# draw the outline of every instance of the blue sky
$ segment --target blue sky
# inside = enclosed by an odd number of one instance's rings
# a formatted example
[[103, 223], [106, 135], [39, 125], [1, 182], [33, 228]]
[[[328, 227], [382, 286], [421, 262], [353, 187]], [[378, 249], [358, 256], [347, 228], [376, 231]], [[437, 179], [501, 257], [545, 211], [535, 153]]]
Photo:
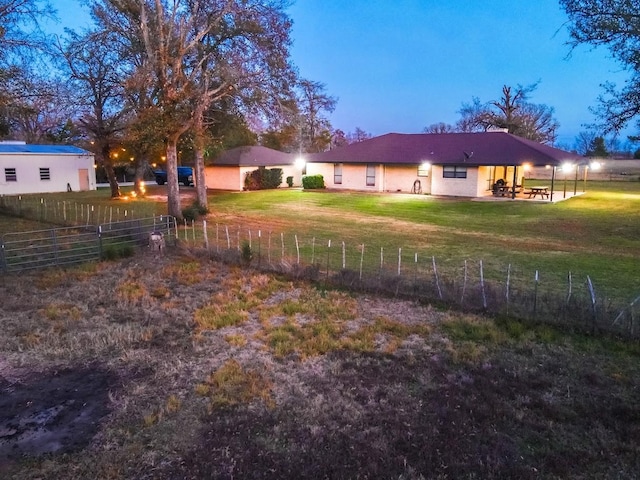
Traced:
[[[576, 135], [595, 120], [588, 108], [595, 105], [603, 82], [611, 80], [621, 85], [626, 76], [617, 63], [610, 59], [606, 50], [581, 47], [572, 52], [567, 44], [566, 16], [556, 0], [386, 0], [299, 0], [287, 10], [293, 21], [293, 59], [303, 77], [326, 84], [327, 93], [338, 98], [337, 108], [330, 117], [333, 127], [352, 133], [357, 126], [374, 135], [392, 132], [417, 133], [430, 124], [440, 122], [455, 123], [462, 103], [471, 101], [474, 95], [484, 101], [499, 99], [503, 85], [527, 85], [541, 81], [530, 101], [551, 105], [560, 124], [558, 143], [563, 146], [573, 146]], [[64, 25], [74, 27], [89, 18], [76, 0], [52, 0]]]
[[572, 52], [567, 45], [566, 15], [556, 0], [399, 0], [393, 1], [371, 0], [300, 0], [288, 10], [293, 20], [293, 56], [302, 76], [325, 83], [328, 92], [340, 99], [331, 118], [334, 127], [350, 132], [359, 127], [375, 135], [391, 132], [417, 133], [430, 124], [440, 122], [455, 123], [462, 103], [471, 101], [474, 95], [484, 101], [499, 99], [503, 85], [527, 85], [541, 81], [530, 101], [551, 105], [560, 124], [558, 143], [572, 146], [583, 124], [594, 122], [588, 106], [595, 105], [603, 82], [612, 80], [621, 85], [626, 76], [605, 50], [581, 47]]

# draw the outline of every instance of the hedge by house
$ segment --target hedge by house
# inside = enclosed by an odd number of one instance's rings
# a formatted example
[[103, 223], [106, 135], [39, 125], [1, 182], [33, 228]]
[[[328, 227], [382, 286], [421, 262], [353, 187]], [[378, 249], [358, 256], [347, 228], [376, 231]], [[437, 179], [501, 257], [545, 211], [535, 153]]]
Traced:
[[324, 179], [322, 175], [318, 174], [316, 175], [307, 175], [302, 177], [302, 184], [304, 189], [321, 189], [325, 188]]
[[280, 168], [267, 169], [264, 167], [259, 167], [258, 169], [247, 173], [245, 180], [245, 190], [250, 190], [273, 189], [277, 188], [282, 184], [283, 170]]

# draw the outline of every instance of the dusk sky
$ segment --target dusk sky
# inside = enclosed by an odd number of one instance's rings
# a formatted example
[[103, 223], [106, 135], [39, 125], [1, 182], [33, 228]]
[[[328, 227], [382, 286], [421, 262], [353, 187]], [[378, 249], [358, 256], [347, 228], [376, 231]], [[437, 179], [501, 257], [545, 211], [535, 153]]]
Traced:
[[[292, 55], [302, 77], [324, 83], [329, 94], [338, 98], [337, 108], [330, 117], [333, 127], [350, 133], [358, 127], [376, 136], [390, 132], [419, 133], [428, 125], [439, 122], [455, 124], [462, 102], [471, 102], [474, 95], [484, 101], [499, 99], [503, 85], [527, 85], [540, 81], [530, 100], [534, 103], [543, 103], [555, 108], [555, 117], [560, 123], [558, 144], [571, 148], [578, 133], [595, 120], [588, 107], [595, 105], [603, 82], [612, 80], [621, 86], [627, 76], [605, 50], [580, 47], [572, 52], [567, 44], [566, 15], [556, 0], [449, 0], [393, 0], [299, 0], [287, 10], [294, 22]], [[53, 0], [63, 24], [73, 26], [84, 18], [76, 0]]]

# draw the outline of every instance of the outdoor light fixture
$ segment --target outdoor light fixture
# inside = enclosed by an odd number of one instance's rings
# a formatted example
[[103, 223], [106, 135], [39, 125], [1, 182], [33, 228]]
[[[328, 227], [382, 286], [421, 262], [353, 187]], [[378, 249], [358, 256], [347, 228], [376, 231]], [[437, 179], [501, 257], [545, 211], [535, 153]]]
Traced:
[[595, 171], [599, 170], [602, 168], [602, 164], [601, 163], [597, 161], [594, 161], [589, 164], [589, 166], [590, 168]]
[[295, 167], [301, 170], [305, 168], [306, 164], [306, 162], [304, 158], [302, 157], [297, 157], [295, 160]]
[[432, 165], [428, 162], [422, 162], [420, 166], [420, 170], [429, 170], [431, 166]]
[[522, 165], [525, 172], [527, 172], [531, 170], [531, 164], [527, 163], [525, 163]]
[[562, 166], [562, 171], [565, 173], [567, 173], [573, 170], [574, 166], [573, 164], [569, 163], [564, 163]]

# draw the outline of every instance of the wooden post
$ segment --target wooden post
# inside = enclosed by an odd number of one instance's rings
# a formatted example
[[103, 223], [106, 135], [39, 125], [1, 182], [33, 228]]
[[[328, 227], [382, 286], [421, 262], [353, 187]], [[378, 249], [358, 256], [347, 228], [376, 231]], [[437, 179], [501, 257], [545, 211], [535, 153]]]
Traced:
[[487, 303], [485, 290], [484, 279], [483, 266], [483, 262], [484, 261], [480, 260], [480, 275], [481, 291], [482, 295], [483, 307], [486, 311], [487, 307]]
[[466, 290], [467, 278], [468, 274], [467, 267], [467, 260], [464, 260], [463, 284], [460, 302], [461, 306], [464, 302], [464, 298]]
[[361, 256], [360, 261], [359, 276], [359, 280], [362, 281], [363, 262], [365, 246], [363, 243], [361, 246]]
[[441, 301], [443, 297], [439, 282], [439, 280], [436, 263], [435, 258], [435, 256], [432, 256], [432, 260], [433, 270], [437, 288], [439, 298]]

